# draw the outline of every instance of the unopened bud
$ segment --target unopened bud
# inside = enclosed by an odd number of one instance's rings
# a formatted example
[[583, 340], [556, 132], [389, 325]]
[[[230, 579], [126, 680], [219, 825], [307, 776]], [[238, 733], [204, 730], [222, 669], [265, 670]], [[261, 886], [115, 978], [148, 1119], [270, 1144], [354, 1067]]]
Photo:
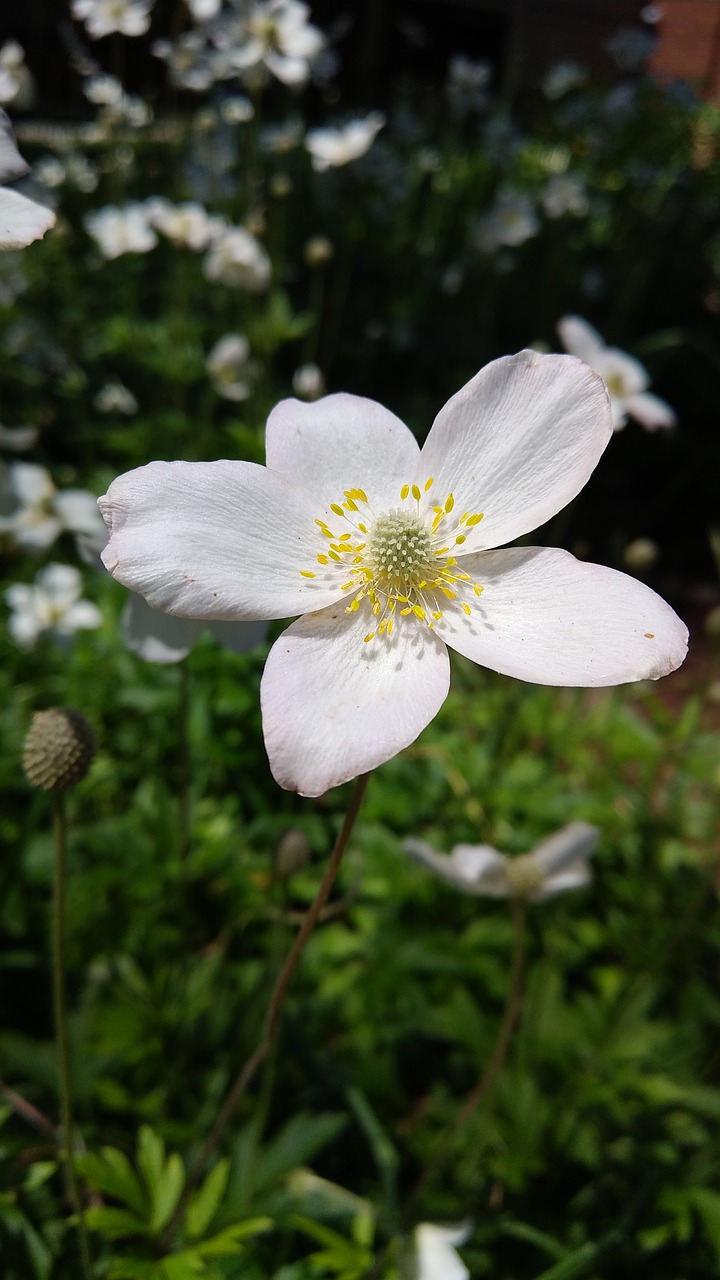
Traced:
[[290, 878], [308, 864], [311, 854], [308, 842], [304, 834], [296, 828], [290, 828], [280, 838], [274, 851], [273, 862], [274, 875], [277, 880], [285, 880]]
[[85, 777], [95, 754], [96, 746], [93, 731], [84, 716], [74, 709], [57, 707], [35, 712], [23, 745], [23, 768], [29, 783], [44, 790], [59, 790], [73, 787]]

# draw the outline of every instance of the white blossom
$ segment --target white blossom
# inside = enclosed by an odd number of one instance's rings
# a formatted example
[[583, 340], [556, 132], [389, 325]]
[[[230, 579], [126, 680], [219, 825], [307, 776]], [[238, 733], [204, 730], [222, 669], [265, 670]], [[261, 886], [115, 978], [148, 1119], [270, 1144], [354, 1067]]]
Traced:
[[557, 174], [550, 178], [540, 198], [543, 209], [547, 217], [555, 219], [568, 215], [578, 217], [586, 216], [590, 207], [585, 183], [581, 178], [570, 174]]
[[[0, 250], [16, 250], [27, 246], [44, 235], [55, 224], [55, 214], [48, 208], [14, 191], [0, 186]], [[11, 124], [5, 112], [0, 109], [0, 182], [12, 181], [26, 175], [30, 168], [19, 154], [15, 145]]]
[[8, 40], [0, 48], [0, 104], [13, 104], [16, 108], [25, 109], [32, 101], [34, 87], [33, 80], [25, 61], [25, 55], [22, 47], [16, 40]]
[[455, 1249], [467, 1241], [471, 1231], [471, 1224], [465, 1223], [454, 1226], [442, 1226], [426, 1223], [417, 1226], [413, 1233], [411, 1252], [402, 1280], [470, 1280], [470, 1273]]
[[320, 173], [334, 167], [343, 166], [365, 155], [370, 149], [377, 135], [385, 123], [385, 116], [380, 112], [372, 112], [366, 118], [353, 120], [344, 126], [336, 128], [320, 128], [309, 131], [305, 138], [305, 146], [311, 156], [313, 168]]
[[382, 763], [412, 742], [438, 711], [449, 691], [449, 648], [506, 675], [542, 684], [600, 686], [660, 677], [680, 664], [686, 653], [687, 629], [670, 607], [644, 584], [617, 571], [577, 560], [562, 549], [506, 545], [544, 523], [577, 495], [589, 478], [612, 435], [613, 423], [603, 379], [575, 358], [524, 352], [489, 364], [440, 411], [421, 451], [411, 431], [383, 406], [361, 397], [337, 393], [313, 402], [283, 401], [272, 411], [266, 427], [266, 468], [242, 461], [151, 463], [116, 479], [100, 503], [111, 536], [102, 560], [115, 577], [165, 612], [198, 619], [249, 620], [296, 617], [270, 650], [261, 685], [264, 735], [271, 767], [280, 786], [315, 796]]
[[292, 380], [293, 390], [301, 399], [310, 401], [315, 400], [325, 394], [325, 380], [321, 370], [315, 363], [305, 363], [295, 370]]
[[595, 849], [600, 832], [585, 822], [573, 822], [547, 838], [527, 854], [508, 858], [488, 845], [456, 845], [449, 855], [439, 854], [423, 841], [412, 838], [403, 841], [404, 850], [443, 879], [463, 891], [477, 896], [504, 897], [518, 897], [538, 901], [566, 890], [583, 887], [591, 881], [587, 861]]
[[227, 219], [219, 215], [210, 215], [202, 205], [197, 202], [187, 202], [176, 205], [162, 198], [151, 198], [145, 205], [151, 224], [178, 247], [187, 247], [196, 251], [204, 250], [228, 229]]
[[114, 33], [119, 33], [127, 37], [135, 37], [145, 34], [149, 29], [152, 0], [71, 0], [71, 10], [73, 17], [82, 21], [89, 36], [95, 40]]
[[157, 245], [157, 236], [150, 222], [147, 210], [141, 203], [131, 202], [123, 206], [106, 206], [86, 216], [84, 222], [87, 232], [95, 241], [101, 253], [106, 259], [111, 260], [128, 253], [146, 253]]
[[507, 188], [499, 192], [493, 209], [476, 222], [474, 233], [474, 238], [478, 248], [487, 253], [491, 253], [501, 247], [517, 247], [539, 233], [540, 225], [533, 199], [526, 193]]
[[261, 292], [269, 285], [271, 276], [271, 263], [266, 251], [256, 238], [244, 228], [230, 227], [213, 242], [204, 261], [203, 270], [207, 279], [242, 288], [252, 292]]
[[73, 566], [51, 563], [38, 573], [33, 584], [15, 584], [5, 591], [5, 599], [12, 611], [7, 627], [16, 644], [25, 649], [33, 648], [42, 634], [47, 634], [62, 639], [68, 639], [78, 630], [96, 628], [102, 624], [102, 616], [96, 605], [82, 598], [82, 580], [80, 572]]
[[38, 463], [14, 462], [8, 466], [8, 481], [15, 509], [0, 518], [0, 532], [6, 533], [20, 546], [29, 550], [39, 551], [48, 548], [64, 530], [77, 535], [102, 532], [102, 522], [98, 521], [95, 496], [81, 488], [58, 491], [48, 471]]
[[647, 391], [650, 381], [647, 370], [639, 361], [621, 349], [607, 346], [598, 332], [581, 317], [569, 315], [558, 323], [558, 333], [566, 350], [584, 361], [601, 375], [609, 392], [615, 430], [619, 430], [626, 425], [628, 416], [633, 417], [647, 430], [673, 427], [677, 416], [667, 403]]
[[251, 360], [249, 343], [245, 335], [230, 333], [218, 340], [208, 355], [206, 362], [206, 367], [216, 392], [222, 397], [238, 402], [246, 399], [252, 394], [252, 383], [257, 372], [256, 364]]
[[139, 405], [133, 393], [123, 384], [119, 382], [111, 382], [105, 384], [97, 393], [93, 401], [94, 408], [101, 413], [117, 413], [127, 416], [132, 416], [138, 412]]
[[299, 0], [247, 0], [239, 16], [234, 22], [220, 26], [213, 37], [217, 46], [223, 50], [230, 66], [240, 73], [267, 72], [288, 86], [300, 86], [308, 80], [313, 62], [325, 47], [325, 38], [320, 30], [308, 22], [309, 6]]

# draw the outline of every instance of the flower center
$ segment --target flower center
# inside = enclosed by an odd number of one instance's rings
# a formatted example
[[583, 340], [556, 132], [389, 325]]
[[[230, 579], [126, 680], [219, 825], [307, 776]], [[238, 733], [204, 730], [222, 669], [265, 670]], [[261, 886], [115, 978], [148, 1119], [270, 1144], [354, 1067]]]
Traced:
[[624, 397], [627, 393], [624, 376], [619, 372], [609, 373], [605, 380], [607, 388], [610, 394], [619, 398]]
[[430, 534], [422, 519], [411, 510], [396, 508], [377, 517], [370, 531], [367, 546], [367, 559], [374, 567], [377, 581], [395, 589], [411, 585], [415, 586], [432, 571], [431, 561], [432, 545]]
[[[340, 574], [339, 590], [351, 597], [345, 612], [357, 612], [364, 600], [368, 603], [377, 626], [365, 636], [365, 642], [392, 634], [395, 617], [415, 617], [431, 628], [442, 618], [447, 602], [456, 600], [461, 592], [479, 597], [484, 589], [459, 567], [455, 555], [466, 541], [468, 532], [483, 519], [483, 514], [468, 512], [455, 516], [453, 494], [449, 494], [442, 505], [422, 505], [434, 481], [430, 477], [422, 489], [417, 485], [403, 484], [399, 496], [403, 505], [375, 514], [363, 489], [346, 489], [343, 503], [330, 504], [335, 517], [351, 526], [351, 530], [336, 534], [323, 519], [314, 521], [327, 542], [316, 558], [323, 577]], [[301, 576], [310, 579], [318, 577], [318, 570], [301, 570]], [[459, 606], [467, 616], [473, 612], [466, 598]]]
[[512, 895], [523, 898], [529, 898], [542, 889], [546, 878], [544, 873], [534, 854], [527, 854], [515, 857], [508, 858], [506, 862], [506, 872], [509, 888]]

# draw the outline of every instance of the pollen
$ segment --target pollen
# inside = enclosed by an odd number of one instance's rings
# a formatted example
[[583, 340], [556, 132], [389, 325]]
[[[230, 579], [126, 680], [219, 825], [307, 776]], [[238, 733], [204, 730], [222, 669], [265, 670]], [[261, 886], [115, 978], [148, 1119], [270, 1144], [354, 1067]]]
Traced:
[[443, 618], [444, 610], [451, 607], [467, 618], [475, 611], [467, 596], [479, 598], [483, 590], [450, 552], [462, 557], [469, 532], [483, 520], [483, 514], [466, 511], [458, 518], [452, 492], [438, 503], [426, 497], [435, 482], [432, 477], [421, 483], [403, 484], [399, 490], [400, 505], [377, 512], [364, 489], [357, 487], [345, 489], [342, 502], [333, 502], [329, 508], [339, 523], [331, 528], [323, 518], [315, 521], [320, 536], [328, 540], [316, 556], [318, 569], [300, 569], [302, 578], [332, 582], [337, 574], [338, 589], [346, 598], [345, 613], [369, 610], [373, 628], [363, 637], [366, 644], [390, 639], [396, 618], [409, 619], [433, 629]]

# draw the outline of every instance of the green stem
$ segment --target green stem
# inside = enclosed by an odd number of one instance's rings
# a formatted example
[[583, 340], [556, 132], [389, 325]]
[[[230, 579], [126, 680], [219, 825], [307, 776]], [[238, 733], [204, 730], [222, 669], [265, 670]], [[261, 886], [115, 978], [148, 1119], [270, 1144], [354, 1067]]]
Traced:
[[315, 898], [306, 913], [297, 935], [285, 959], [274, 985], [268, 1004], [261, 1035], [257, 1045], [243, 1066], [226, 1096], [216, 1120], [188, 1176], [183, 1193], [160, 1241], [161, 1247], [167, 1247], [192, 1191], [199, 1181], [209, 1160], [222, 1140], [240, 1101], [273, 1048], [286, 993], [303, 951], [328, 899], [336, 878], [342, 858], [359, 813], [370, 776], [366, 773], [357, 779], [346, 815]]
[[89, 1244], [73, 1157], [73, 1127], [65, 977], [65, 922], [67, 826], [63, 791], [57, 791], [54, 796], [55, 872], [54, 876], [52, 953], [53, 957], [53, 1005], [58, 1067], [58, 1080], [61, 1122], [59, 1155], [64, 1171], [69, 1198], [75, 1212], [83, 1279], [90, 1280], [91, 1272]]
[[179, 858], [181, 867], [185, 864], [190, 849], [192, 820], [191, 771], [189, 731], [190, 699], [190, 674], [186, 657], [179, 664], [178, 747]]

